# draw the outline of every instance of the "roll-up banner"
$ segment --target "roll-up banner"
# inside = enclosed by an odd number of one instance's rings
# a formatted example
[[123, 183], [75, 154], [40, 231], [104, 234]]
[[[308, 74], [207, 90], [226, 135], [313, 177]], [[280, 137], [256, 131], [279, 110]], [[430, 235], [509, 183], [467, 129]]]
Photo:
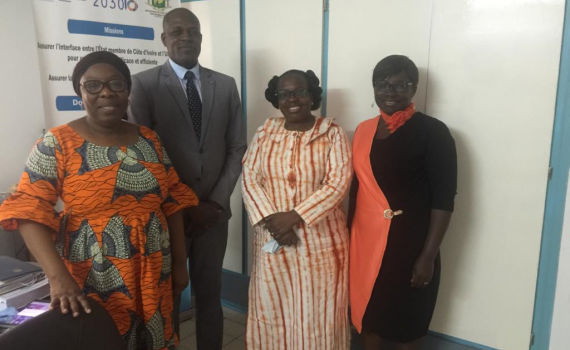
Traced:
[[74, 92], [71, 80], [73, 68], [81, 58], [91, 52], [104, 50], [115, 53], [125, 61], [133, 74], [163, 64], [167, 58], [166, 50], [161, 41], [162, 21], [165, 14], [170, 10], [180, 6], [180, 0], [33, 0], [37, 45], [40, 68], [40, 74], [46, 123], [47, 128], [67, 123], [84, 115], [81, 99]]

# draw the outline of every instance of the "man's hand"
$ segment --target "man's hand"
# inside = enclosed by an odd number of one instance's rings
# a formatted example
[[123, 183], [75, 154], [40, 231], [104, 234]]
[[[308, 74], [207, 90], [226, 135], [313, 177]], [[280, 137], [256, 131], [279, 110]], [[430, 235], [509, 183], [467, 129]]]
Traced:
[[185, 209], [186, 219], [193, 225], [201, 229], [210, 229], [218, 222], [223, 211], [223, 208], [218, 204], [214, 202], [206, 201], [200, 201], [199, 205]]

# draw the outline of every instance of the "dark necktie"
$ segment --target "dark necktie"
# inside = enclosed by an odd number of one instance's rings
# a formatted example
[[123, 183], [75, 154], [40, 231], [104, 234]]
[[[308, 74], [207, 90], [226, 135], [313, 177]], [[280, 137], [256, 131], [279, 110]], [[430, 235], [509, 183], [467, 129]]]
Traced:
[[193, 72], [187, 71], [184, 77], [187, 81], [186, 85], [186, 89], [188, 101], [189, 110], [195, 132], [200, 141], [201, 133], [202, 111], [202, 103], [198, 92], [194, 83], [195, 76]]

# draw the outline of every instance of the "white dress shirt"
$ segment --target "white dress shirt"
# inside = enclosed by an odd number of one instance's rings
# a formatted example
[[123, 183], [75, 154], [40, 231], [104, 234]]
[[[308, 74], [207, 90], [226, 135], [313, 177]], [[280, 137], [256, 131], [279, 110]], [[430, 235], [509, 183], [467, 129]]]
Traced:
[[174, 71], [178, 77], [181, 83], [184, 93], [186, 94], [187, 79], [184, 78], [187, 71], [192, 71], [195, 77], [194, 84], [198, 92], [200, 99], [202, 100], [201, 84], [200, 77], [200, 67], [198, 62], [194, 67], [189, 70], [179, 65], [169, 58], [169, 62]]

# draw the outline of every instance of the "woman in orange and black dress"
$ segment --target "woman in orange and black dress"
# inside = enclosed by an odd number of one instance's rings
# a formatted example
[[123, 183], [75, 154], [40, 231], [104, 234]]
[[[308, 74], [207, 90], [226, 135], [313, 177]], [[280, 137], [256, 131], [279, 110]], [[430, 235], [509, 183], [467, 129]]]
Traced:
[[448, 226], [454, 206], [457, 180], [456, 149], [453, 139], [445, 123], [416, 111], [412, 100], [417, 88], [419, 74], [416, 65], [407, 57], [394, 55], [382, 59], [374, 70], [372, 80], [376, 102], [380, 109], [380, 115], [360, 124], [355, 133], [353, 145], [353, 160], [355, 177], [351, 191], [349, 218], [351, 229], [350, 270], [350, 285], [352, 320], [359, 332], [364, 332], [365, 350], [393, 349], [400, 350], [418, 350], [422, 337], [426, 335], [434, 311], [440, 280], [440, 261], [439, 248]]
[[[188, 284], [183, 226], [182, 209], [199, 203], [194, 192], [180, 181], [157, 135], [149, 129], [122, 120], [126, 113], [131, 82], [129, 69], [119, 57], [107, 52], [95, 52], [84, 57], [73, 71], [73, 87], [82, 100], [87, 116], [50, 130], [37, 142], [28, 159], [16, 192], [0, 206], [0, 225], [5, 229], [19, 229], [29, 248], [41, 265], [49, 279], [51, 291], [51, 306], [76, 317], [83, 311], [90, 313], [89, 296], [102, 305], [112, 317], [129, 350], [150, 349], [157, 350], [175, 349], [177, 342], [172, 323], [173, 300]], [[54, 207], [59, 198], [65, 205], [62, 213], [54, 213]]]

